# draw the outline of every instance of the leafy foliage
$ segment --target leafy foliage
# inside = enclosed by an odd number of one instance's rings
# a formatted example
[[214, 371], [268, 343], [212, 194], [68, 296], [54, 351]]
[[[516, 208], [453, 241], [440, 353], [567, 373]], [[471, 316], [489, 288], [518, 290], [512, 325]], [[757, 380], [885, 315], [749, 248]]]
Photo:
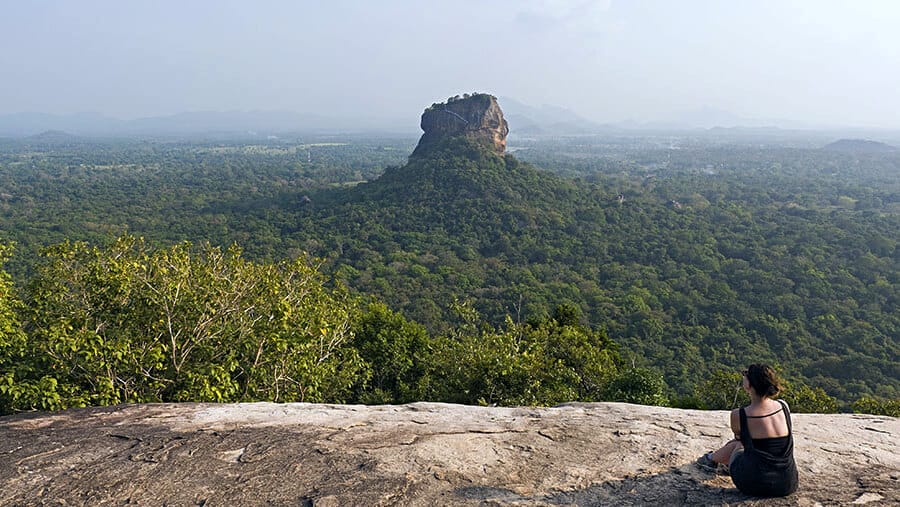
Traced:
[[[245, 260], [236, 246], [224, 251], [204, 244], [197, 249], [186, 243], [153, 250], [142, 240], [125, 234], [105, 248], [69, 241], [49, 248], [26, 292], [25, 306], [15, 306], [23, 314], [25, 334], [17, 325], [17, 312], [5, 311], [0, 362], [2, 412], [136, 402], [183, 401], [298, 401], [388, 403], [428, 400], [510, 405], [553, 404], [571, 400], [602, 400], [612, 379], [618, 379], [619, 357], [609, 336], [582, 325], [576, 306], [562, 305], [548, 318], [517, 324], [508, 318], [503, 328], [494, 329], [466, 302], [454, 305], [461, 321], [450, 333], [436, 338], [376, 300], [362, 306], [341, 287], [326, 288], [326, 279], [308, 259], [262, 265]], [[633, 386], [619, 383], [616, 396], [628, 396]], [[651, 400], [640, 391], [633, 399]]]
[[893, 400], [881, 399], [870, 397], [862, 397], [853, 403], [853, 411], [857, 413], [863, 413], [877, 415], [882, 415], [894, 417], [900, 417], [900, 400]]
[[354, 325], [354, 333], [353, 344], [360, 355], [367, 363], [370, 369], [368, 383], [358, 386], [354, 399], [363, 403], [404, 403], [418, 400], [417, 383], [427, 365], [423, 362], [423, 356], [427, 351], [431, 339], [422, 325], [409, 321], [380, 302], [372, 302], [366, 307], [358, 321]]
[[607, 389], [607, 400], [632, 403], [646, 405], [666, 405], [668, 401], [666, 394], [666, 385], [661, 374], [646, 368], [632, 368], [623, 371], [611, 382]]
[[836, 398], [830, 396], [820, 387], [811, 387], [802, 383], [786, 383], [785, 390], [781, 397], [789, 404], [791, 411], [801, 413], [836, 413], [838, 409]]
[[463, 303], [456, 306], [464, 321], [452, 334], [436, 339], [426, 358], [427, 370], [420, 382], [422, 398], [472, 404], [525, 405], [550, 405], [574, 400], [591, 401], [601, 400], [608, 381], [617, 373], [619, 358], [614, 346], [605, 333], [593, 331], [577, 323], [558, 319], [565, 310], [558, 310], [553, 318], [521, 324], [508, 319], [502, 328], [495, 329], [481, 320], [469, 305]]
[[24, 326], [29, 339], [27, 350], [21, 354], [15, 375], [6, 380], [16, 394], [7, 410], [113, 404], [122, 402], [271, 400], [276, 401], [345, 401], [366, 365], [350, 345], [352, 304], [344, 290], [326, 290], [323, 277], [306, 259], [274, 264], [256, 264], [243, 259], [236, 247], [226, 251], [206, 245], [194, 253], [187, 243], [151, 251], [142, 240], [124, 235], [106, 249], [68, 242], [50, 248], [27, 292]]
[[[21, 304], [13, 291], [14, 288], [10, 277], [4, 270], [0, 269], [0, 411], [2, 415], [4, 406], [12, 404], [17, 398], [29, 395], [14, 383], [16, 376], [23, 369], [19, 362], [26, 351], [27, 343], [20, 324], [19, 315]], [[2, 267], [12, 249], [12, 245], [0, 244], [0, 268]]]
[[[534, 144], [516, 153], [570, 179], [543, 172], [511, 156], [500, 157], [453, 139], [426, 158], [401, 164], [412, 141], [367, 140], [340, 146], [303, 142], [272, 145], [228, 143], [86, 143], [52, 147], [0, 142], [0, 229], [4, 239], [16, 239], [18, 255], [7, 264], [20, 288], [37, 272], [37, 249], [70, 238], [102, 243], [128, 229], [164, 246], [187, 240], [223, 245], [241, 243], [246, 257], [261, 266], [310, 252], [326, 259], [321, 271], [347, 285], [352, 294], [372, 295], [398, 315], [372, 318], [373, 326], [357, 328], [373, 342], [347, 340], [364, 358], [353, 387], [341, 390], [343, 399], [395, 401], [439, 391], [420, 382], [429, 371], [425, 364], [439, 345], [463, 353], [458, 342], [481, 335], [481, 328], [463, 334], [451, 309], [454, 300], [467, 299], [492, 330], [499, 347], [524, 353], [523, 343], [509, 340], [506, 315], [514, 315], [515, 326], [552, 321], [553, 308], [566, 303], [578, 309], [583, 323], [614, 338], [620, 352], [662, 373], [672, 398], [697, 406], [721, 406], [700, 383], [753, 361], [778, 362], [795, 385], [812, 389], [821, 408], [833, 396], [842, 410], [861, 397], [890, 400], [900, 398], [898, 289], [900, 220], [900, 158], [895, 154], [839, 154], [806, 148], [750, 147], [682, 139], [674, 150], [670, 138], [628, 141], [578, 138]], [[208, 392], [217, 377], [246, 390], [247, 378], [235, 382], [225, 370], [185, 373], [177, 382], [188, 392]], [[62, 342], [95, 347], [99, 358], [108, 356], [116, 336], [101, 340], [74, 329], [43, 330], [42, 340], [57, 332]], [[610, 378], [591, 380], [585, 374], [566, 389], [588, 399]], [[45, 364], [17, 361], [16, 368], [31, 381], [15, 386], [38, 386]], [[80, 391], [54, 374], [43, 382], [56, 381], [62, 399], [77, 398]], [[506, 399], [531, 399], [524, 383], [511, 381]], [[422, 341], [400, 318], [419, 321], [433, 337]], [[556, 357], [575, 365], [592, 346], [570, 346], [572, 357]], [[129, 283], [108, 281], [107, 297], [131, 290]], [[117, 388], [100, 387], [103, 396], [120, 399]], [[402, 338], [396, 348], [389, 344], [394, 332]], [[218, 397], [238, 396], [225, 386]], [[512, 370], [531, 371], [524, 361]]]
[[718, 369], [699, 383], [695, 391], [695, 397], [699, 402], [700, 408], [716, 410], [729, 410], [749, 404], [750, 400], [747, 394], [742, 388], [742, 374]]

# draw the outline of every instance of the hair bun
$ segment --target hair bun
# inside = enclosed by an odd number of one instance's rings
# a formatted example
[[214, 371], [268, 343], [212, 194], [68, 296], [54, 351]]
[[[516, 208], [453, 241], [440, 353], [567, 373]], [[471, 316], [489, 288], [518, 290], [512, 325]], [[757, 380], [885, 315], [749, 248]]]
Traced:
[[761, 396], [773, 397], [782, 391], [781, 384], [777, 374], [771, 366], [764, 364], [752, 364], [748, 367], [746, 375], [751, 387]]

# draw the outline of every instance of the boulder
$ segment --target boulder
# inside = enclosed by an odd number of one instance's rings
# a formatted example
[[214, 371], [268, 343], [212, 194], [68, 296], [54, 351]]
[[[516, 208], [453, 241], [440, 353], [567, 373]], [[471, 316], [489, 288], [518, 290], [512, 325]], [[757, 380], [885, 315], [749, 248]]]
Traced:
[[475, 93], [477, 94], [449, 98], [446, 103], [435, 103], [424, 111], [421, 118], [421, 127], [424, 132], [412, 156], [426, 156], [430, 149], [445, 139], [455, 137], [466, 137], [489, 147], [498, 154], [504, 154], [506, 147], [506, 138], [510, 130], [496, 99], [493, 95]]
[[786, 498], [754, 499], [737, 492], [729, 478], [703, 472], [692, 463], [697, 457], [729, 439], [728, 412], [687, 410], [613, 403], [569, 404], [552, 408], [498, 408], [429, 403], [389, 406], [251, 403], [245, 404], [184, 404], [130, 405], [0, 417], [0, 505], [289, 505], [312, 506], [363, 505], [770, 505], [900, 504], [900, 423], [897, 418], [852, 414], [794, 414], [795, 454], [800, 472], [800, 491]]

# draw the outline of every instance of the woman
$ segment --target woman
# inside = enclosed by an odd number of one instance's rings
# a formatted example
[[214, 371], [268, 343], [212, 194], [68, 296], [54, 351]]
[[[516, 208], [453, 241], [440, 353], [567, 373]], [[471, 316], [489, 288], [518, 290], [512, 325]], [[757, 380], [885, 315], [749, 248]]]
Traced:
[[793, 439], [789, 408], [785, 402], [773, 399], [781, 390], [780, 382], [775, 372], [770, 366], [762, 364], [751, 364], [743, 374], [742, 387], [749, 394], [751, 401], [750, 405], [731, 411], [731, 425], [735, 438], [720, 449], [702, 456], [697, 463], [706, 468], [715, 468], [719, 463], [728, 465], [733, 482], [742, 493], [755, 496], [786, 496], [796, 491], [798, 484], [798, 474], [793, 455]]

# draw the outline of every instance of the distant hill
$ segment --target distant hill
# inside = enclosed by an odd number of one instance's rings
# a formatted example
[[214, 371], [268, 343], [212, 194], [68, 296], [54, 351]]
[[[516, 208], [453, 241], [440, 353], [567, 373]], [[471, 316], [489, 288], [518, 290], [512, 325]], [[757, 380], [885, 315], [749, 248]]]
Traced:
[[323, 116], [282, 111], [228, 111], [224, 112], [204, 111], [202, 112], [188, 112], [165, 116], [141, 118], [129, 121], [123, 126], [125, 132], [136, 133], [157, 133], [182, 134], [226, 132], [261, 133], [295, 131], [318, 128], [338, 128], [340, 125], [332, 119]]
[[106, 134], [118, 131], [124, 122], [120, 120], [94, 113], [81, 113], [65, 115], [58, 115], [42, 113], [25, 112], [0, 115], [0, 136], [15, 138], [20, 138], [39, 135], [48, 131], [63, 131], [67, 133], [83, 134]]
[[898, 150], [896, 147], [885, 143], [869, 140], [861, 139], [841, 139], [827, 145], [822, 148], [824, 150], [840, 152], [869, 153], [879, 153], [894, 152]]
[[283, 111], [198, 111], [126, 120], [117, 119], [94, 113], [82, 113], [67, 115], [58, 115], [39, 113], [20, 113], [0, 115], [0, 137], [22, 138], [37, 135], [47, 131], [63, 131], [82, 136], [123, 137], [167, 135], [186, 136], [206, 134], [235, 134], [254, 136], [290, 132], [354, 132], [385, 131], [406, 133], [412, 130], [408, 124], [399, 125], [388, 120], [372, 118], [342, 118]]
[[35, 141], [70, 141], [79, 139], [79, 137], [61, 130], [49, 130], [27, 137], [28, 140]]
[[23, 138], [14, 141], [20, 143], [40, 149], [57, 149], [69, 147], [87, 142], [86, 138], [79, 136], [60, 130], [48, 130]]
[[615, 127], [594, 122], [589, 120], [566, 108], [546, 104], [539, 107], [535, 107], [527, 105], [508, 97], [502, 97], [498, 99], [504, 111], [504, 115], [511, 126], [512, 135], [529, 136], [537, 136], [552, 135], [559, 136], [593, 134], [615, 130]]

